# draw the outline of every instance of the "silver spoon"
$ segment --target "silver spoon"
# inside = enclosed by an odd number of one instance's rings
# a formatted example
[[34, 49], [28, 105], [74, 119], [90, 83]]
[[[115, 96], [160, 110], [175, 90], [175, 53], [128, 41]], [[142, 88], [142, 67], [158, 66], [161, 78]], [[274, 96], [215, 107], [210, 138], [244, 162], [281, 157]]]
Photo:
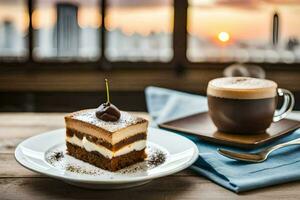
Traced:
[[218, 153], [226, 157], [237, 160], [249, 162], [256, 162], [256, 163], [265, 161], [268, 157], [270, 153], [276, 150], [287, 146], [300, 144], [300, 138], [283, 143], [273, 146], [256, 153], [241, 153], [227, 150], [223, 149], [218, 149]]

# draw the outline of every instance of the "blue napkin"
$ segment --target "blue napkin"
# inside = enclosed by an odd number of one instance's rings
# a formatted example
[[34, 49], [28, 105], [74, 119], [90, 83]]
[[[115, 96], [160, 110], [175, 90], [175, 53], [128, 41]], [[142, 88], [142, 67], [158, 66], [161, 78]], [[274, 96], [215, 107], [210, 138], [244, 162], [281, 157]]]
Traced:
[[[215, 144], [209, 143], [195, 137], [179, 133], [189, 138], [195, 142], [199, 150], [199, 159], [190, 167], [195, 171], [222, 186], [237, 193], [254, 189], [296, 180], [300, 180], [300, 145], [291, 146], [273, 152], [268, 160], [262, 163], [248, 163], [232, 160], [222, 156], [217, 153], [217, 148], [221, 147], [227, 149], [242, 151], [242, 150]], [[148, 111], [155, 121], [150, 125], [154, 127], [158, 123], [200, 112], [208, 111], [206, 97], [155, 87], [148, 87], [145, 91]], [[292, 134], [277, 141], [271, 144], [281, 143], [300, 137], [300, 130], [297, 130]], [[260, 149], [256, 149], [254, 152]]]

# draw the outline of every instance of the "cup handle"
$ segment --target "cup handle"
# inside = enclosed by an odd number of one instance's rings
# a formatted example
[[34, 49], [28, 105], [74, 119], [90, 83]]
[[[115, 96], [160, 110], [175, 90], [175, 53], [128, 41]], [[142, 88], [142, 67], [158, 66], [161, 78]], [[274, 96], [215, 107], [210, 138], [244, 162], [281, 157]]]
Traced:
[[279, 88], [277, 90], [278, 96], [283, 96], [284, 100], [283, 104], [279, 111], [278, 110], [278, 114], [274, 115], [273, 120], [273, 122], [275, 122], [279, 121], [287, 116], [288, 113], [292, 111], [293, 108], [295, 103], [294, 96], [290, 91], [285, 89]]

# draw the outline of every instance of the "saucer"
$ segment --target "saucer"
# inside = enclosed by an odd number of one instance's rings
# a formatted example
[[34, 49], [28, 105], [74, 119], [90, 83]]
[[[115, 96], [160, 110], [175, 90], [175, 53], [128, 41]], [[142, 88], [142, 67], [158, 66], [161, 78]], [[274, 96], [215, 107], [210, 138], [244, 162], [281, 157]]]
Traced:
[[231, 134], [218, 131], [216, 127], [209, 116], [208, 112], [196, 114], [182, 118], [159, 124], [159, 127], [170, 130], [174, 131], [178, 131], [189, 134], [197, 136], [201, 139], [211, 142], [219, 144], [223, 144], [236, 147], [248, 149], [252, 149], [268, 143], [287, 135], [291, 133], [300, 127], [300, 122], [298, 121], [287, 119], [283, 119], [277, 122], [272, 123], [265, 133], [255, 134], [251, 135], [239, 134]]
[[146, 161], [142, 162], [136, 164], [120, 170], [116, 172], [112, 172], [101, 169], [80, 160], [73, 158], [66, 153], [65, 136], [66, 129], [60, 129], [49, 132], [43, 133], [27, 139], [18, 145], [15, 151], [15, 158], [21, 165], [28, 169], [63, 181], [80, 187], [96, 189], [115, 189], [126, 188], [144, 184], [154, 179], [176, 173], [190, 166], [198, 157], [198, 150], [195, 144], [187, 138], [171, 132], [155, 128], [148, 128], [147, 143], [146, 151], [148, 155]]

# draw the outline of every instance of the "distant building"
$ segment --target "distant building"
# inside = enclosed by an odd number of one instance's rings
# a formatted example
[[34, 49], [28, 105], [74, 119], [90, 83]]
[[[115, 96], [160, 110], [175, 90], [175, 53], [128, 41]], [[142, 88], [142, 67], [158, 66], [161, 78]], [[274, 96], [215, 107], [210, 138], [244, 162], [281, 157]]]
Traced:
[[4, 22], [0, 22], [0, 56], [7, 57], [12, 57], [10, 56], [17, 57], [22, 57], [26, 53], [25, 44], [25, 37], [21, 34], [23, 33], [19, 31], [14, 23], [14, 21], [10, 19], [6, 19], [2, 21]]
[[78, 11], [78, 7], [79, 6], [68, 3], [58, 3], [57, 6], [57, 23], [55, 28], [56, 30], [54, 36], [54, 40], [56, 45], [57, 51], [57, 56], [60, 57], [74, 57], [79, 55], [79, 34], [78, 15], [77, 17]]
[[6, 22], [5, 20], [3, 24], [4, 32], [4, 39], [5, 39], [3, 47], [7, 49], [9, 49], [13, 48], [13, 43], [15, 42], [13, 42], [15, 38], [15, 29], [13, 25], [12, 21], [6, 20]]
[[277, 12], [275, 12], [273, 16], [272, 27], [272, 44], [275, 46], [277, 46], [279, 39], [279, 31], [280, 25], [279, 25], [280, 23], [279, 16]]
[[293, 51], [294, 50], [299, 46], [299, 42], [297, 38], [296, 37], [293, 37], [289, 38], [286, 46], [287, 50]]

